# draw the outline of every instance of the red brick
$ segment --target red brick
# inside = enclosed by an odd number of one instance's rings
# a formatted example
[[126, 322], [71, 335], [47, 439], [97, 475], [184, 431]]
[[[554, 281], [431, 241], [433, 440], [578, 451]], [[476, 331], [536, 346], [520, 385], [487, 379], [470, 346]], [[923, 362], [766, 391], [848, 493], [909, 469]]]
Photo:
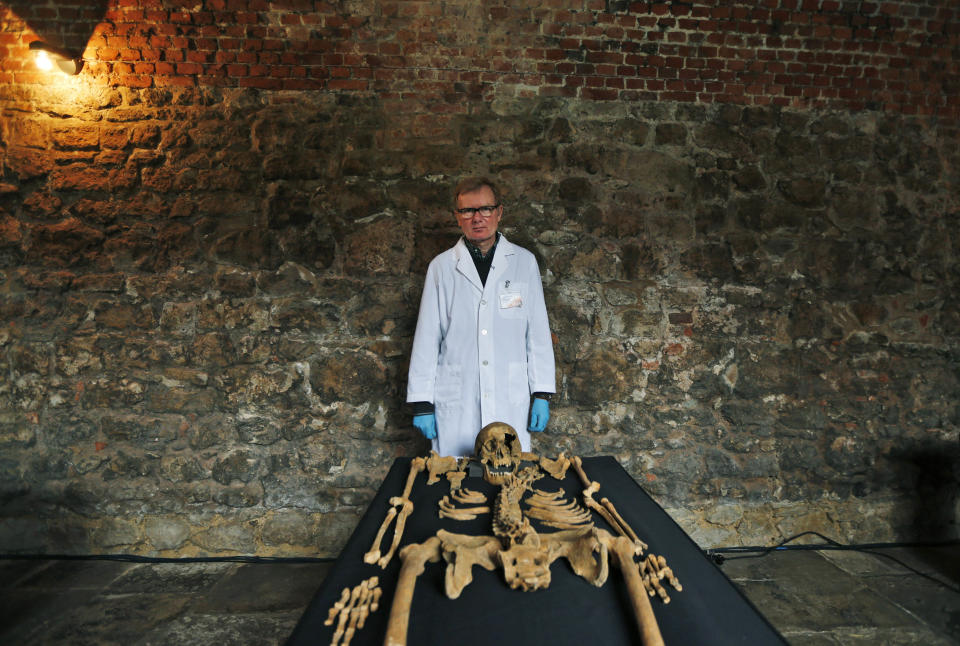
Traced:
[[243, 87], [250, 87], [269, 90], [276, 90], [282, 88], [282, 81], [278, 79], [259, 77], [247, 77], [238, 79], [238, 86]]
[[125, 74], [118, 77], [120, 84], [128, 87], [141, 88], [149, 88], [152, 84], [152, 78], [149, 76], [142, 76]]
[[581, 90], [581, 97], [591, 100], [605, 100], [610, 101], [619, 99], [619, 91], [612, 89], [603, 89], [586, 87]]
[[327, 82], [327, 88], [334, 90], [365, 90], [369, 87], [367, 81], [361, 80], [339, 79], [333, 79]]
[[200, 74], [203, 70], [202, 66], [195, 63], [184, 62], [186, 63], [177, 63], [176, 70], [177, 74], [182, 74], [186, 75], [195, 74]]

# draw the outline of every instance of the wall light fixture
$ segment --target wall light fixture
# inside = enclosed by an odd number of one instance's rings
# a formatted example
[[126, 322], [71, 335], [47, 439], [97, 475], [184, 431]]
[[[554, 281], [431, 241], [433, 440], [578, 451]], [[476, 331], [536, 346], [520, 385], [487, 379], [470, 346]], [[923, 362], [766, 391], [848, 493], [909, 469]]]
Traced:
[[35, 53], [35, 59], [38, 68], [45, 71], [51, 70], [55, 66], [63, 72], [69, 75], [74, 75], [79, 74], [83, 66], [83, 59], [72, 55], [69, 51], [48, 44], [38, 40], [30, 42], [29, 49]]

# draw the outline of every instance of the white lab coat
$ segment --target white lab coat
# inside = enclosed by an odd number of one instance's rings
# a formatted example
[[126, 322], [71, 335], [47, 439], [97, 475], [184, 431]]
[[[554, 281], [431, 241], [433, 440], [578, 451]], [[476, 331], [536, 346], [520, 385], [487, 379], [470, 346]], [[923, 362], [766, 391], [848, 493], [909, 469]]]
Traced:
[[475, 437], [482, 427], [494, 421], [509, 423], [517, 432], [525, 452], [531, 449], [528, 429], [530, 396], [533, 392], [555, 393], [555, 368], [551, 336], [538, 266], [533, 253], [511, 243], [501, 234], [485, 286], [481, 282], [472, 258], [462, 238], [451, 248], [435, 257], [428, 267], [413, 345], [408, 378], [407, 402], [427, 401], [435, 404], [438, 436], [432, 443], [435, 451], [444, 456], [468, 456], [473, 454]]

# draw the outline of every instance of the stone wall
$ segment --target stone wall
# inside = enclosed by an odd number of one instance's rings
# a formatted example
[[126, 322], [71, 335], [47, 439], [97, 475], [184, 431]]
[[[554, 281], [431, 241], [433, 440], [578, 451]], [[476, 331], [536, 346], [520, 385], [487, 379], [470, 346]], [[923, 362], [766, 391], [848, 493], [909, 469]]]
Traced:
[[[24, 44], [65, 21], [62, 14], [28, 20], [29, 3], [0, 4], [5, 52], [0, 102], [0, 551], [71, 553], [336, 555], [394, 458], [425, 451], [403, 404], [406, 368], [425, 263], [457, 238], [448, 189], [462, 174], [489, 173], [505, 186], [504, 234], [535, 252], [540, 262], [556, 346], [559, 390], [548, 432], [535, 438], [538, 453], [613, 454], [702, 546], [767, 543], [813, 529], [845, 542], [956, 538], [958, 432], [960, 425], [960, 311], [957, 294], [960, 193], [955, 78], [933, 76], [897, 101], [886, 84], [841, 105], [829, 97], [776, 93], [657, 96], [544, 91], [558, 84], [509, 82], [502, 70], [471, 83], [434, 74], [428, 60], [354, 65], [372, 76], [364, 85], [334, 87], [335, 67], [323, 59], [293, 76], [323, 80], [319, 86], [258, 86], [233, 75], [155, 67], [129, 78], [139, 63], [109, 60], [110, 38], [185, 38], [219, 37], [243, 16], [267, 32], [312, 16], [331, 31], [340, 16], [343, 43], [363, 42], [362, 27], [432, 26], [441, 45], [473, 23], [449, 2], [438, 16], [391, 15], [386, 9], [430, 11], [434, 3], [382, 3], [378, 17], [350, 26], [361, 4], [205, 2], [202, 11], [144, 2], [108, 3], [91, 17], [90, 62], [78, 77], [50, 77], [31, 71]], [[624, 20], [704, 5], [669, 3], [630, 8], [608, 2], [581, 14]], [[864, 19], [915, 22], [928, 6], [920, 2], [877, 5]], [[952, 12], [928, 34], [927, 42], [957, 52], [956, 11]], [[283, 47], [301, 53], [334, 45], [309, 30]], [[835, 3], [785, 3], [813, 24]], [[679, 32], [662, 27], [634, 38], [650, 49]], [[909, 71], [952, 69], [935, 50]], [[503, 16], [494, 34], [521, 34], [522, 19]], [[909, 73], [890, 54], [884, 82]], [[739, 37], [765, 21], [740, 18]], [[873, 42], [850, 35], [848, 49]], [[691, 57], [676, 71], [702, 69]]]

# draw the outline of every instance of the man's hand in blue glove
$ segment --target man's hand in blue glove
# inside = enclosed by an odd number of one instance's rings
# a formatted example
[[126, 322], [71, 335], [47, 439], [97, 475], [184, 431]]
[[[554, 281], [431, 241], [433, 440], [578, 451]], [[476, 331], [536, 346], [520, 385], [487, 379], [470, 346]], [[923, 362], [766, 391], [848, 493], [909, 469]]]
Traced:
[[545, 428], [550, 417], [549, 408], [549, 401], [539, 398], [534, 398], [531, 408], [530, 417], [529, 431], [538, 432], [542, 432]]
[[426, 414], [415, 415], [413, 419], [413, 425], [423, 434], [426, 439], [431, 440], [435, 439], [437, 436], [437, 429], [435, 413], [428, 413]]

